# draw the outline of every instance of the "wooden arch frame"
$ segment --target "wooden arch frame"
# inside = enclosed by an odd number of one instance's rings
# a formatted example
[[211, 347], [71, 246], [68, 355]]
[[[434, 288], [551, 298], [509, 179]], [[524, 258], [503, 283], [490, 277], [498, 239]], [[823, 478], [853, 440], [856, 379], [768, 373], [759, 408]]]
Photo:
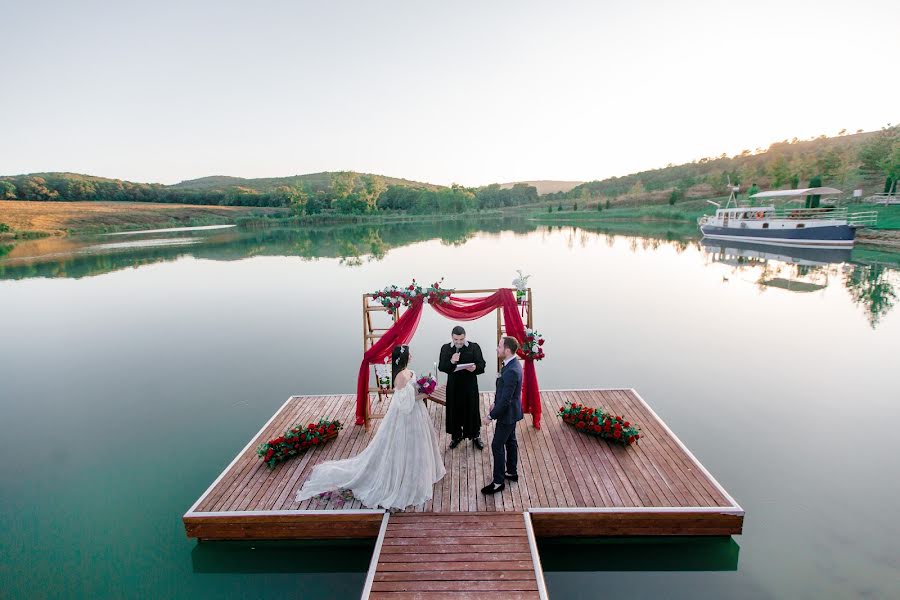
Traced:
[[[389, 328], [379, 328], [373, 327], [371, 316], [373, 312], [391, 312], [376, 301], [373, 293], [362, 294], [363, 348], [363, 352], [368, 351]], [[375, 386], [370, 385], [366, 410], [365, 426], [368, 430], [370, 419], [382, 418], [385, 414], [381, 413], [373, 414], [371, 405], [374, 394], [380, 401], [387, 394], [393, 393], [392, 389], [385, 390], [377, 386], [377, 377], [370, 377], [370, 382], [374, 380]], [[525, 328], [533, 328], [533, 299], [532, 288], [527, 288], [523, 307], [525, 311]], [[481, 296], [494, 294], [502, 287], [493, 289], [453, 290], [452, 295], [457, 297], [471, 295]], [[497, 324], [497, 345], [505, 332], [505, 324], [503, 320], [502, 308], [495, 309]], [[408, 307], [402, 306], [393, 312], [392, 323], [397, 323], [402, 313]], [[497, 363], [499, 371], [500, 361], [498, 357]], [[374, 370], [375, 364], [369, 367]]]

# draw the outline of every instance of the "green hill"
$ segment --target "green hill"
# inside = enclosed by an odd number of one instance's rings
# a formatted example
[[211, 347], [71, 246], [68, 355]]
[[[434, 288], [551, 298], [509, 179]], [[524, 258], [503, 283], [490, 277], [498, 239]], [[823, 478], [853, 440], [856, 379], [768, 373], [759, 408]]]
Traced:
[[400, 186], [434, 190], [440, 189], [444, 186], [398, 178], [372, 174], [351, 172], [322, 172], [318, 173], [271, 178], [256, 178], [250, 179], [227, 176], [211, 176], [180, 182], [168, 187], [178, 189], [205, 190], [227, 190], [231, 188], [243, 188], [250, 189], [260, 192], [271, 192], [280, 187], [286, 186], [300, 189], [305, 188], [319, 190], [329, 189], [333, 184], [335, 177], [349, 174], [364, 180], [373, 179], [386, 186]]
[[249, 179], [225, 176], [211, 176], [170, 185], [134, 182], [66, 172], [47, 172], [0, 177], [0, 200], [63, 201], [123, 201], [177, 203], [201, 205], [283, 207], [312, 200], [321, 208], [330, 208], [333, 201], [341, 199], [374, 207], [376, 200], [386, 189], [397, 188], [433, 192], [448, 189], [437, 185], [378, 175], [349, 172], [327, 172], [286, 177]]
[[896, 184], [900, 171], [900, 126], [889, 126], [879, 131], [827, 137], [823, 135], [811, 140], [786, 140], [771, 144], [768, 149], [746, 150], [735, 156], [706, 157], [692, 162], [584, 183], [566, 192], [546, 195], [547, 199], [596, 200], [611, 200], [613, 204], [632, 205], [663, 203], [671, 199], [698, 198], [726, 195], [728, 182], [739, 185], [744, 193], [754, 182], [760, 190], [806, 187], [812, 177], [819, 176], [823, 185], [837, 187], [848, 191], [861, 186], [866, 195], [885, 191]]

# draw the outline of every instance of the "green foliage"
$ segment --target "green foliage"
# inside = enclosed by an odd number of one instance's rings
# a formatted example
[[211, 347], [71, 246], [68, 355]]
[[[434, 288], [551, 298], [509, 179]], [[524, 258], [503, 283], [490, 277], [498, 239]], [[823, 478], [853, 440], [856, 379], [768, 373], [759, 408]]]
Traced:
[[10, 231], [10, 227], [8, 225], [4, 223], [0, 223], [0, 233], [5, 233]]
[[578, 209], [578, 205], [576, 201], [573, 205], [573, 211], [577, 211]]
[[0, 180], [0, 200], [15, 199], [16, 197], [16, 186], [10, 181]]
[[603, 207], [602, 202], [598, 202], [596, 206], [596, 210], [599, 212], [603, 210]]
[[773, 162], [770, 170], [772, 187], [776, 189], [781, 188], [784, 184], [788, 182], [790, 176], [789, 169], [789, 164], [787, 160], [784, 156], [778, 156]]
[[518, 183], [509, 188], [503, 188], [498, 184], [493, 184], [477, 189], [475, 193], [478, 202], [478, 206], [482, 208], [501, 208], [535, 203], [539, 201], [539, 196], [536, 187], [522, 183]]
[[[806, 197], [805, 208], [819, 208], [821, 196], [819, 195], [810, 195]], [[822, 179], [818, 174], [810, 178], [808, 187], [813, 188], [822, 186]]]

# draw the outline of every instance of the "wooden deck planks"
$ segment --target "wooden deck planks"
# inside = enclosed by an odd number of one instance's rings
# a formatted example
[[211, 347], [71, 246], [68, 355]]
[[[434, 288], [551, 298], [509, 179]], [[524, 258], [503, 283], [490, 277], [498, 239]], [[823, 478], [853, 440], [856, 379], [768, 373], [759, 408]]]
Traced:
[[[492, 479], [492, 459], [490, 448], [494, 425], [481, 428], [486, 448], [480, 452], [467, 439], [451, 451], [448, 436], [444, 431], [444, 406], [429, 402], [428, 411], [437, 432], [448, 474], [435, 485], [433, 500], [398, 514], [426, 515], [480, 513], [506, 513], [514, 517], [535, 508], [590, 512], [586, 519], [602, 520], [615, 532], [633, 527], [632, 522], [611, 520], [608, 514], [598, 517], [596, 511], [702, 508], [714, 515], [719, 507], [734, 516], [741, 511], [633, 390], [602, 390], [560, 391], [546, 390], [542, 391], [543, 429], [533, 429], [529, 415], [516, 427], [519, 446], [519, 482], [508, 482], [505, 491], [487, 497], [479, 489]], [[202, 535], [204, 513], [234, 513], [235, 520], [249, 512], [287, 511], [297, 519], [322, 520], [321, 512], [350, 514], [365, 508], [358, 502], [321, 505], [312, 500], [296, 503], [294, 495], [316, 465], [328, 460], [347, 458], [360, 453], [373, 438], [381, 421], [376, 419], [369, 431], [355, 425], [355, 398], [350, 395], [292, 396], [184, 518], [191, 532]], [[280, 434], [291, 425], [317, 421], [320, 417], [339, 418], [346, 426], [336, 439], [282, 464], [270, 472], [255, 455], [256, 445]], [[566, 401], [579, 402], [625, 416], [642, 428], [642, 438], [636, 446], [625, 448], [579, 433], [556, 416], [557, 409]], [[569, 531], [582, 526], [584, 519], [567, 522], [544, 514], [534, 522], [537, 533], [544, 536], [548, 530]], [[696, 523], [670, 521], [687, 532], [710, 527], [735, 527], [733, 518], [719, 523], [702, 515]], [[640, 521], [640, 528], [653, 528], [667, 519], [665, 513]], [[347, 537], [371, 531], [371, 522], [363, 522], [359, 528], [346, 528]], [[481, 393], [483, 415], [493, 399], [492, 393]], [[300, 536], [315, 526], [288, 526]], [[221, 534], [237, 527], [217, 524], [213, 531]], [[239, 535], [243, 538], [252, 536], [254, 525]], [[386, 412], [391, 400], [387, 399], [377, 408]]]

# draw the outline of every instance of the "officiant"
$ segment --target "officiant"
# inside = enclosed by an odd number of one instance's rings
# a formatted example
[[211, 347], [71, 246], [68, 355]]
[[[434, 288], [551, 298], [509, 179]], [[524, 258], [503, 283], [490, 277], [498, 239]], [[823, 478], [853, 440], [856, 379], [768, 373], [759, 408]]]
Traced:
[[438, 369], [447, 374], [446, 401], [446, 431], [451, 437], [450, 448], [454, 448], [464, 439], [471, 439], [475, 447], [481, 450], [484, 446], [480, 437], [481, 419], [477, 375], [484, 373], [486, 364], [479, 345], [466, 339], [466, 333], [463, 327], [455, 326], [451, 333], [451, 342], [442, 346], [439, 360]]

